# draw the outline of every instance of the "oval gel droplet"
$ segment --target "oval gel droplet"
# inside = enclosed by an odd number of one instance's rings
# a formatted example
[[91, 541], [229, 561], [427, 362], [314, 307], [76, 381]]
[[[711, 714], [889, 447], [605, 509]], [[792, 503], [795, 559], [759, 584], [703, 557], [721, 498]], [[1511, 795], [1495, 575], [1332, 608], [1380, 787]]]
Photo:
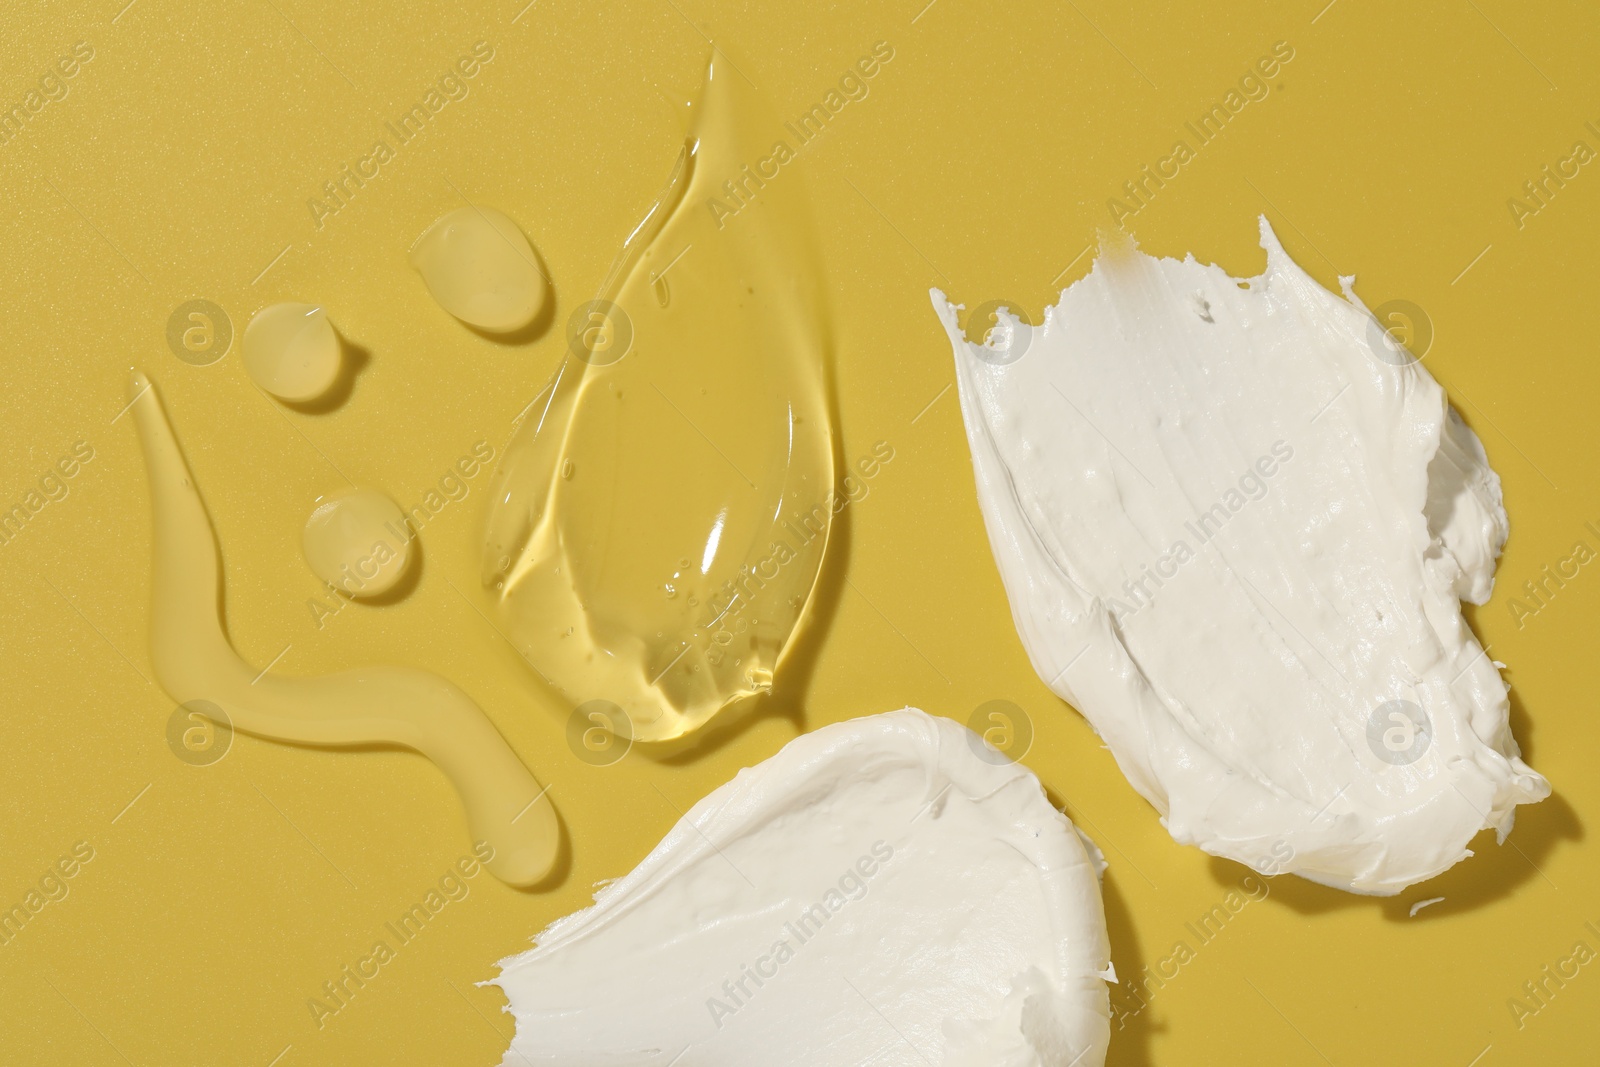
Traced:
[[530, 242], [514, 222], [504, 214], [488, 207], [464, 207], [440, 217], [418, 240], [411, 251], [411, 263], [422, 276], [433, 298], [448, 312], [468, 325], [493, 333], [515, 332], [531, 324], [546, 300], [546, 282]]
[[350, 489], [321, 498], [305, 524], [302, 539], [304, 555], [312, 571], [327, 584], [352, 597], [374, 597], [391, 590], [405, 574], [411, 561], [409, 529], [399, 505], [386, 495], [373, 489]]
[[683, 149], [663, 194], [628, 238], [597, 299], [578, 307], [567, 327], [568, 353], [549, 388], [532, 404], [497, 469], [484, 555], [484, 586], [497, 588], [508, 632], [536, 669], [573, 704], [604, 698], [625, 710], [637, 741], [666, 741], [692, 732], [726, 706], [767, 691], [808, 618], [833, 517], [833, 443], [825, 383], [827, 338], [803, 176], [788, 169], [794, 152], [774, 147], [769, 136], [782, 126], [750, 97], [751, 87], [719, 57], [710, 65]]
[[341, 343], [324, 310], [317, 305], [287, 302], [268, 306], [255, 314], [245, 331], [242, 342], [242, 354], [246, 371], [254, 382], [269, 394], [291, 403], [303, 403], [315, 400], [325, 394], [338, 378], [341, 362]]

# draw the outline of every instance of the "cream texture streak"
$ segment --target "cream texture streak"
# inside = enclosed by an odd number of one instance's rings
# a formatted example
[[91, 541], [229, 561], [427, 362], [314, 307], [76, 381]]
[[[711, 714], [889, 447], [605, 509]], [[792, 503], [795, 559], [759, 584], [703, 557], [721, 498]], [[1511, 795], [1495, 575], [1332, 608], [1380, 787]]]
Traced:
[[536, 949], [504, 961], [499, 979], [517, 1023], [505, 1065], [760, 1067], [1092, 1067], [1103, 1063], [1108, 1036], [1108, 946], [1100, 893], [1101, 856], [1046, 799], [1034, 774], [1006, 760], [960, 724], [910, 709], [830, 725], [795, 739], [769, 760], [745, 770], [693, 807], [634, 872], [600, 890], [592, 907], [558, 921], [538, 936]]
[[1288, 257], [1263, 217], [1264, 274], [1241, 282], [1215, 266], [1108, 249], [1035, 328], [1003, 312], [988, 338], [965, 338], [955, 308], [935, 289], [932, 302], [953, 343], [960, 396], [983, 515], [1020, 635], [1038, 673], [1055, 692], [1081, 710], [1176, 840], [1272, 873], [1285, 870], [1357, 893], [1393, 894], [1461, 861], [1479, 830], [1511, 831], [1515, 806], [1547, 797], [1549, 784], [1522, 761], [1508, 724], [1508, 688], [1461, 616], [1459, 599], [1485, 602], [1508, 529], [1498, 481], [1479, 442], [1423, 366], [1390, 341], [1343, 278], [1344, 300], [1320, 286]]

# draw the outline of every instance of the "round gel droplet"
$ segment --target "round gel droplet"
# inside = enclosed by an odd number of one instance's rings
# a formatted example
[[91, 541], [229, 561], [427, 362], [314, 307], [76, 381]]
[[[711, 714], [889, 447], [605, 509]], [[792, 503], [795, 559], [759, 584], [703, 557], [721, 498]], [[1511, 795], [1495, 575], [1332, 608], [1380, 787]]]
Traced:
[[449, 313], [468, 324], [488, 332], [503, 333], [519, 330], [532, 322], [544, 303], [546, 284], [529, 241], [514, 222], [504, 214], [491, 208], [465, 207], [440, 217], [418, 240], [411, 251], [411, 264], [418, 270], [435, 300]]
[[299, 403], [317, 399], [331, 388], [338, 377], [341, 359], [339, 338], [322, 307], [301, 303], [280, 303], [263, 308], [251, 320], [243, 336], [242, 355], [247, 373], [263, 390], [284, 401]]
[[319, 578], [351, 597], [373, 597], [392, 589], [405, 573], [409, 564], [409, 531], [400, 507], [384, 493], [369, 489], [350, 489], [322, 498], [308, 519], [303, 532], [303, 550], [308, 565]]

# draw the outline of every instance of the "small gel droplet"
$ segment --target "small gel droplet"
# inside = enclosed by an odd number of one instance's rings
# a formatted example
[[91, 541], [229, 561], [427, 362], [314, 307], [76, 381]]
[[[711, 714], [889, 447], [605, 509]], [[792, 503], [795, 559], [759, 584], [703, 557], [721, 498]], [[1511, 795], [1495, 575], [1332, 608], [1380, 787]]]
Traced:
[[418, 239], [411, 252], [411, 262], [423, 278], [432, 296], [446, 311], [467, 324], [492, 333], [509, 333], [530, 325], [545, 303], [547, 285], [529, 240], [507, 215], [488, 207], [464, 207], [442, 216]]
[[397, 504], [385, 494], [371, 489], [352, 489], [323, 498], [307, 520], [302, 537], [304, 555], [310, 568], [320, 579], [352, 597], [377, 596], [393, 588], [405, 573], [410, 561], [410, 545], [404, 516]]
[[242, 341], [242, 356], [246, 372], [259, 387], [278, 399], [293, 403], [310, 402], [325, 394], [337, 380], [341, 362], [341, 343], [324, 310], [318, 306], [301, 303], [279, 303], [264, 308], [255, 314], [245, 331]]

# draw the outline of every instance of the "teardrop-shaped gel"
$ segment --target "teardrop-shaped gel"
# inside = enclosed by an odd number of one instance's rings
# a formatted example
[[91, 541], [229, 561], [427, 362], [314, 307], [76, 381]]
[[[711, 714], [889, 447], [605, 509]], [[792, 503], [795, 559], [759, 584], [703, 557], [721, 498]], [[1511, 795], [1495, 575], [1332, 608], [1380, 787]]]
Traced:
[[268, 393], [284, 401], [299, 403], [315, 400], [329, 390], [337, 379], [341, 361], [340, 341], [324, 310], [317, 305], [288, 302], [268, 306], [254, 314], [243, 336], [242, 353], [246, 371], [254, 382]]
[[768, 140], [781, 126], [749, 99], [749, 85], [719, 60], [711, 64], [683, 151], [661, 198], [626, 242], [599, 299], [581, 307], [569, 325], [569, 352], [550, 385], [530, 406], [497, 471], [485, 548], [484, 583], [499, 590], [508, 633], [535, 669], [574, 703], [605, 698], [626, 711], [636, 740], [663, 741], [693, 731], [729, 703], [770, 690], [776, 670], [807, 618], [832, 520], [833, 445], [825, 382], [826, 333], [817, 285], [819, 274], [800, 175], [784, 169], [795, 157]]
[[436, 221], [418, 240], [411, 251], [411, 263], [422, 276], [432, 296], [449, 313], [472, 326], [494, 333], [514, 332], [530, 324], [540, 311], [546, 297], [546, 283], [529, 240], [509, 217], [491, 208], [470, 206], [450, 212]]

